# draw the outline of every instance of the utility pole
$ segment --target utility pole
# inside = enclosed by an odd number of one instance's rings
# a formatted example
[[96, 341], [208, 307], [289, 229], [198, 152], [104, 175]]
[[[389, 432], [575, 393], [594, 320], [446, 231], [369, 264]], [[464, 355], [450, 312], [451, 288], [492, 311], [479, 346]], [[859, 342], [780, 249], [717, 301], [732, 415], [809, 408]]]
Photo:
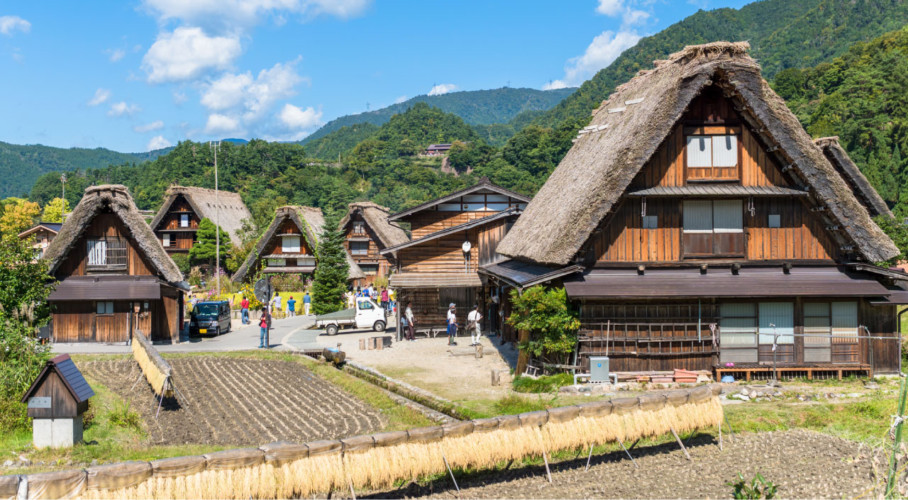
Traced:
[[66, 221], [65, 220], [66, 207], [65, 188], [66, 177], [65, 173], [61, 173], [62, 195], [63, 202], [61, 210], [61, 223]]
[[220, 279], [220, 261], [219, 257], [220, 253], [220, 244], [219, 235], [220, 231], [219, 222], [219, 204], [218, 181], [218, 176], [217, 153], [220, 141], [212, 141], [209, 146], [213, 148], [214, 156], [214, 167], [215, 189], [215, 213], [216, 235], [216, 265], [215, 269], [216, 279], [216, 291], [218, 298], [221, 294]]

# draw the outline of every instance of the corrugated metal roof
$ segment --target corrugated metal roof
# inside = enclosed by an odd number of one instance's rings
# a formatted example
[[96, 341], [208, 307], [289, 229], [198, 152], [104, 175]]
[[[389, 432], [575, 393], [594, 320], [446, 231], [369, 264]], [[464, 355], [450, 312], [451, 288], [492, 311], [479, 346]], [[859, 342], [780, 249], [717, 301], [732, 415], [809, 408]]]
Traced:
[[478, 273], [474, 272], [466, 273], [405, 273], [393, 274], [389, 279], [390, 286], [396, 288], [431, 288], [454, 287], [460, 288], [467, 287], [481, 287], [482, 283]]
[[578, 265], [562, 266], [549, 266], [512, 260], [507, 260], [502, 262], [486, 265], [478, 269], [480, 273], [492, 275], [519, 288], [524, 288], [582, 271], [583, 267]]
[[565, 289], [571, 298], [631, 299], [638, 298], [721, 297], [859, 297], [888, 296], [891, 292], [874, 279], [859, 275], [845, 273], [834, 267], [806, 268], [795, 267], [786, 275], [780, 266], [769, 268], [741, 268], [736, 276], [729, 268], [710, 268], [705, 275], [697, 268], [661, 270], [647, 270], [641, 275], [634, 269], [596, 269], [576, 278], [565, 280]]
[[83, 301], [106, 300], [152, 300], [161, 298], [161, 282], [152, 277], [142, 278], [125, 277], [118, 280], [119, 277], [99, 277], [71, 277], [58, 283], [55, 289], [47, 298], [51, 301], [65, 301], [78, 300]]
[[699, 184], [695, 185], [675, 186], [659, 186], [628, 192], [627, 196], [641, 197], [645, 196], [653, 197], [692, 196], [713, 197], [736, 196], [806, 196], [808, 191], [776, 186], [747, 186], [723, 184]]

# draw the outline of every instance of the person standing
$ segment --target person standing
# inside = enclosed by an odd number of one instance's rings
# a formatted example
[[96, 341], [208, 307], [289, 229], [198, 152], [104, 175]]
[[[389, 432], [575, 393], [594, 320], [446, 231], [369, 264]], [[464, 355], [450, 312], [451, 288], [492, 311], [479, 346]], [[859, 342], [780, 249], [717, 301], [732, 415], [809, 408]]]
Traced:
[[243, 325], [248, 325], [250, 321], [249, 320], [249, 302], [244, 294], [240, 303], [241, 309], [241, 317]]
[[404, 318], [406, 322], [406, 329], [407, 327], [406, 337], [408, 341], [415, 341], [415, 319], [412, 310], [411, 306], [411, 302], [408, 302], [404, 315]]
[[273, 307], [272, 311], [280, 313], [281, 309], [281, 302], [282, 300], [279, 294], [280, 293], [275, 293], [275, 297], [271, 300]]
[[260, 343], [259, 348], [267, 348], [271, 346], [266, 345], [266, 338], [268, 338], [268, 332], [271, 327], [272, 322], [272, 318], [267, 306], [262, 306], [262, 313], [259, 326], [260, 326]]
[[387, 313], [389, 309], [389, 304], [390, 300], [389, 298], [389, 294], [386, 287], [382, 287], [380, 296], [381, 300], [381, 305], [385, 312]]
[[471, 337], [471, 345], [474, 346], [479, 344], [480, 336], [481, 336], [480, 323], [482, 316], [480, 313], [478, 304], [474, 304], [473, 310], [467, 315], [467, 329], [470, 333]]
[[295, 307], [296, 301], [291, 294], [287, 302], [288, 317], [292, 317], [295, 316]]
[[306, 292], [303, 299], [304, 311], [306, 316], [310, 315], [311, 298], [308, 292]]
[[449, 304], [449, 309], [447, 313], [447, 332], [449, 341], [447, 345], [458, 345], [454, 340], [456, 336], [457, 330], [456, 306], [453, 302]]

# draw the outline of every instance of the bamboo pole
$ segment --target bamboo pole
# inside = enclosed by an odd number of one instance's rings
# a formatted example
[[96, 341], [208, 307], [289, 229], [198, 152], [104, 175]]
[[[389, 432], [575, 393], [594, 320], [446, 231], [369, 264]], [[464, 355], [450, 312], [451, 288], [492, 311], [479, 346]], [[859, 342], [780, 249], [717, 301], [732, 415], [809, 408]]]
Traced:
[[908, 378], [903, 376], [900, 391], [898, 409], [898, 413], [895, 417], [895, 432], [892, 452], [890, 458], [886, 492], [885, 497], [888, 499], [893, 497], [897, 492], [896, 490], [897, 468], [897, 456], [900, 446], [902, 431], [902, 419], [905, 412], [906, 400], [906, 389], [908, 389]]

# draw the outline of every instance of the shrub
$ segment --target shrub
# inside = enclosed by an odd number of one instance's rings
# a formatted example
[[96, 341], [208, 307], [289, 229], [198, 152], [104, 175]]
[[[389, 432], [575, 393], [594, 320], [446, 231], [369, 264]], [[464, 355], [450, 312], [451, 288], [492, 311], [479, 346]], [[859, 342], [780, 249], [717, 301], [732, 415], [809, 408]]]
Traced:
[[573, 381], [572, 375], [568, 373], [561, 373], [552, 375], [535, 378], [520, 376], [513, 380], [512, 385], [515, 391], [523, 393], [548, 393], [553, 392], [563, 386], [571, 385]]
[[189, 275], [191, 267], [189, 257], [187, 254], [178, 253], [170, 255], [172, 259], [177, 266], [184, 277]]
[[726, 483], [733, 488], [732, 495], [734, 499], [770, 499], [774, 498], [777, 492], [777, 488], [772, 482], [765, 480], [761, 474], [757, 473], [755, 477], [748, 483], [742, 474], [738, 472], [738, 481]]
[[535, 286], [526, 290], [521, 294], [515, 289], [511, 291], [512, 313], [506, 321], [518, 330], [529, 330], [530, 339], [520, 345], [520, 349], [528, 351], [537, 357], [547, 355], [559, 362], [567, 362], [567, 355], [573, 352], [577, 339], [576, 333], [580, 326], [577, 313], [570, 308], [564, 288], [558, 288], [547, 290], [541, 286]]
[[129, 428], [137, 430], [141, 430], [141, 417], [135, 412], [131, 411], [129, 403], [117, 402], [108, 414], [108, 419], [111, 425], [118, 427]]

